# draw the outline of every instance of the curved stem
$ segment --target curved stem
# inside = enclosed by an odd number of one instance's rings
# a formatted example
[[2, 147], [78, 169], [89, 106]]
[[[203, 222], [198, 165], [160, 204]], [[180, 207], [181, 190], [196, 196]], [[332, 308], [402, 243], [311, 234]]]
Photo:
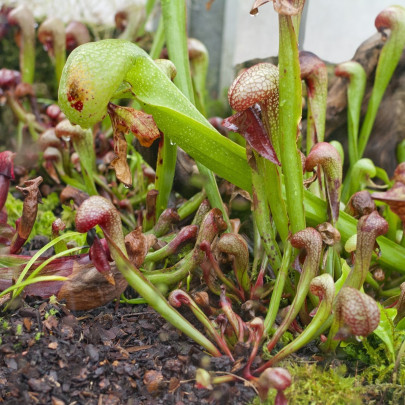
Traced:
[[[249, 191], [251, 187], [244, 149], [240, 146], [219, 134], [144, 52], [134, 44], [123, 40], [104, 40], [97, 42], [83, 44], [71, 53], [66, 63], [59, 88], [59, 100], [61, 108], [70, 120], [85, 127], [89, 127], [98, 122], [106, 113], [108, 102], [123, 81], [130, 83], [133, 92], [139, 101], [144, 103], [144, 110], [152, 115], [160, 130], [196, 160], [208, 166], [220, 176], [240, 187]], [[108, 70], [109, 82], [104, 81], [100, 65]], [[224, 161], [224, 153], [226, 157], [226, 165]], [[90, 98], [85, 94], [91, 94]]]
[[380, 13], [377, 17], [375, 21], [376, 28], [381, 32], [385, 29], [392, 29], [388, 39], [385, 43], [379, 57], [375, 77], [373, 89], [368, 105], [366, 115], [360, 133], [358, 146], [359, 158], [363, 156], [381, 101], [390, 80], [398, 63], [405, 45], [405, 8], [401, 6], [391, 6]]
[[[279, 269], [281, 261], [281, 256], [280, 252], [273, 229], [270, 216], [270, 209], [266, 193], [266, 188], [264, 179], [259, 168], [252, 167], [251, 171], [252, 175], [253, 193], [253, 215], [265, 250], [272, 268], [276, 271]], [[254, 153], [257, 164], [261, 159], [256, 152]]]
[[108, 233], [104, 231], [104, 235], [108, 243], [111, 254], [118, 268], [130, 286], [136, 290], [146, 301], [149, 305], [159, 313], [163, 318], [203, 347], [216, 358], [222, 355], [212, 342], [210, 341], [196, 329], [171, 306], [161, 294], [160, 291], [135, 268]]
[[323, 284], [328, 284], [328, 290], [323, 297], [318, 309], [314, 317], [302, 333], [294, 340], [282, 349], [273, 357], [259, 368], [255, 373], [259, 373], [272, 366], [281, 360], [304, 346], [316, 337], [318, 336], [320, 327], [326, 322], [331, 313], [334, 296], [334, 283], [332, 277], [328, 274], [324, 274], [316, 278], [325, 280], [321, 280]]
[[350, 164], [350, 168], [352, 168], [359, 158], [358, 147], [358, 136], [360, 121], [361, 107], [365, 90], [366, 82], [366, 74], [363, 67], [358, 62], [352, 61], [339, 64], [335, 70], [335, 76], [345, 76], [349, 78], [348, 92], [347, 95], [348, 106], [347, 110], [348, 116], [348, 147]]
[[284, 252], [279, 272], [277, 276], [276, 283], [273, 290], [272, 295], [267, 313], [264, 322], [264, 326], [265, 334], [268, 334], [274, 323], [278, 312], [281, 299], [285, 284], [288, 277], [288, 273], [292, 257], [293, 250], [290, 242], [287, 242]]
[[310, 287], [310, 283], [318, 271], [322, 246], [322, 238], [318, 231], [312, 228], [307, 228], [294, 234], [290, 240], [292, 246], [296, 248], [306, 248], [307, 254], [299, 280], [296, 294], [288, 312], [282, 323], [276, 331], [271, 340], [267, 346], [268, 350], [272, 350], [280, 338], [287, 329], [299, 312], [304, 302]]
[[346, 203], [353, 194], [365, 188], [366, 180], [372, 178], [376, 176], [376, 168], [372, 160], [366, 158], [362, 158], [357, 161], [354, 165], [351, 171], [347, 176], [348, 182], [344, 186], [342, 192], [341, 200]]
[[233, 361], [233, 357], [226, 343], [222, 338], [203, 311], [199, 307], [193, 299], [185, 292], [181, 290], [173, 290], [170, 294], [168, 299], [170, 304], [176, 307], [180, 307], [182, 303], [188, 306], [195, 316], [202, 324], [206, 329], [210, 336], [214, 339], [217, 344], [229, 358]]
[[177, 209], [178, 214], [181, 220], [185, 219], [188, 216], [195, 212], [204, 200], [206, 197], [205, 191], [201, 191], [196, 194], [190, 198], [182, 205]]

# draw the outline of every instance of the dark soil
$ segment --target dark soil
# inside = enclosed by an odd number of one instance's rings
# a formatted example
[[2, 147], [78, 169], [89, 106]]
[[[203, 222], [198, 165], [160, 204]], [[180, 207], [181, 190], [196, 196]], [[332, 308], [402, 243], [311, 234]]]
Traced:
[[74, 313], [67, 310], [63, 305], [40, 301], [32, 301], [16, 311], [0, 314], [0, 404], [50, 404], [55, 405], [72, 404], [166, 404], [246, 404], [256, 396], [255, 391], [241, 382], [219, 384], [213, 390], [197, 389], [195, 382], [196, 369], [202, 366], [220, 375], [224, 372], [231, 372], [232, 366], [227, 357], [217, 358], [208, 357], [202, 349], [167, 323], [155, 312], [145, 305], [129, 306], [120, 305], [116, 310], [113, 304], [90, 311]]

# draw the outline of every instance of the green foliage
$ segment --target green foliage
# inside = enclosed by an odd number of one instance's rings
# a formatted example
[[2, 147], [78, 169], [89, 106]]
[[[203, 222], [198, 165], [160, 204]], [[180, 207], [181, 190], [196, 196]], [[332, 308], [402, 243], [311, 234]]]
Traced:
[[[340, 365], [336, 367], [322, 367], [315, 364], [307, 363], [297, 363], [288, 365], [287, 367], [292, 377], [292, 384], [285, 392], [289, 404], [300, 405], [305, 405], [322, 405], [326, 403], [333, 404], [362, 404], [361, 396], [362, 388], [356, 377], [352, 377], [346, 376], [347, 372], [345, 365]], [[274, 404], [274, 399], [276, 394], [276, 390], [270, 390], [268, 400], [264, 403], [268, 405]], [[258, 399], [253, 404], [259, 404]]]
[[35, 235], [42, 235], [50, 238], [52, 233], [52, 223], [56, 220], [56, 216], [54, 215], [52, 211], [48, 211], [38, 210], [37, 220], [34, 225], [29, 238], [28, 241], [32, 239]]
[[[400, 347], [405, 338], [405, 331], [393, 329], [390, 339], [392, 347], [387, 349], [387, 343], [380, 338], [376, 333], [359, 342], [353, 341], [349, 343], [341, 343], [340, 347], [344, 352], [348, 362], [355, 362], [361, 371], [361, 376], [364, 383], [371, 384], [378, 384], [391, 383], [393, 378], [393, 374], [395, 366], [395, 359], [397, 358]], [[405, 378], [405, 359], [400, 358], [397, 370], [397, 380], [402, 382]]]
[[[291, 374], [292, 378], [292, 384], [285, 392], [289, 404], [300, 405], [318, 405], [331, 404], [344, 405], [348, 404], [353, 405], [362, 404], [367, 402], [369, 405], [386, 404], [395, 404], [402, 403], [405, 392], [405, 388], [399, 379], [397, 384], [390, 382], [384, 382], [368, 383], [366, 375], [368, 369], [361, 371], [357, 369], [351, 370], [343, 363], [328, 364], [323, 366], [308, 362], [298, 363], [285, 363], [279, 365], [287, 368]], [[274, 400], [276, 395], [276, 390], [272, 389], [269, 393], [268, 400], [263, 404], [267, 405], [274, 404]], [[254, 405], [259, 405], [260, 401], [257, 397], [253, 402]]]
[[393, 320], [395, 318], [397, 311], [395, 308], [384, 309], [384, 307], [378, 303], [380, 310], [381, 317], [380, 322], [377, 328], [374, 332], [385, 344], [386, 348], [389, 352], [391, 356], [391, 361], [395, 363], [395, 357], [394, 340], [395, 330]]
[[49, 316], [54, 316], [58, 314], [60, 312], [55, 308], [51, 308], [50, 310], [45, 313], [44, 318], [47, 319], [48, 319]]
[[7, 223], [12, 226], [15, 226], [15, 223], [17, 219], [21, 216], [23, 207], [23, 201], [19, 199], [17, 199], [10, 193], [8, 193], [8, 196], [5, 205], [8, 217], [7, 218]]
[[15, 333], [17, 336], [21, 336], [23, 331], [22, 324], [20, 323], [18, 323], [16, 327], [16, 329]]
[[65, 223], [66, 227], [66, 229], [72, 229], [74, 228], [75, 220], [75, 210], [73, 206], [69, 205], [62, 205], [62, 207], [61, 220]]

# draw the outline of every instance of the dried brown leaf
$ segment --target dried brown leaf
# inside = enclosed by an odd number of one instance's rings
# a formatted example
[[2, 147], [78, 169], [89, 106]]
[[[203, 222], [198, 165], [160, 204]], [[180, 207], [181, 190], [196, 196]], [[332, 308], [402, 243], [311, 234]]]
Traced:
[[377, 192], [372, 194], [371, 197], [375, 200], [382, 201], [389, 205], [390, 209], [399, 216], [403, 224], [405, 225], [405, 184], [401, 182], [396, 182], [393, 187], [389, 190], [385, 192]]
[[263, 5], [269, 2], [271, 0], [255, 0], [255, 1], [251, 9], [250, 13], [251, 15], [255, 15], [258, 14], [259, 11], [258, 8]]
[[160, 135], [159, 130], [152, 116], [143, 112], [130, 107], [122, 107], [109, 103], [108, 110], [114, 129], [126, 133], [130, 131], [136, 136], [142, 146], [149, 147]]
[[36, 219], [37, 214], [38, 204], [41, 199], [41, 195], [39, 190], [39, 186], [44, 179], [40, 176], [32, 180], [28, 180], [24, 183], [26, 187], [22, 187], [18, 186], [16, 188], [25, 195], [23, 206], [23, 210], [20, 222], [19, 222], [17, 231], [21, 238], [28, 239], [29, 236]]
[[[301, 12], [304, 4], [304, 0], [273, 0], [273, 5], [274, 9], [278, 14], [285, 15], [290, 15], [288, 16], [296, 15]], [[256, 0], [253, 5], [250, 12], [251, 15], [255, 15], [258, 14], [258, 8], [267, 3], [271, 0]]]
[[125, 236], [125, 244], [128, 254], [129, 259], [138, 269], [144, 261], [146, 255], [149, 250], [156, 242], [156, 237], [150, 234], [148, 235], [142, 233], [142, 227], [139, 227], [134, 230]]
[[72, 186], [69, 185], [64, 188], [60, 194], [60, 200], [62, 204], [65, 203], [69, 203], [70, 200], [74, 200], [72, 201], [77, 209], [89, 196], [88, 194]]
[[119, 272], [114, 264], [112, 270], [114, 276], [115, 282], [114, 286], [109, 283], [102, 274], [99, 273], [92, 263], [82, 264], [74, 260], [73, 269], [68, 281], [63, 283], [57, 295], [59, 301], [64, 299], [68, 308], [74, 310], [86, 310], [98, 307], [106, 304], [119, 296], [127, 288], [127, 283], [120, 272]]
[[111, 162], [110, 165], [115, 171], [117, 179], [122, 182], [125, 186], [129, 187], [132, 186], [132, 177], [127, 160], [127, 142], [123, 132], [115, 130], [114, 133], [114, 152], [116, 156]]

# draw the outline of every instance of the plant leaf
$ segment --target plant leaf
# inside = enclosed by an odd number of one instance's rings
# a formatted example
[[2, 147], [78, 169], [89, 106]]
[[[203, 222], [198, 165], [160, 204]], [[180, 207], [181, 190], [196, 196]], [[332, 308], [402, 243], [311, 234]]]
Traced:
[[[85, 127], [90, 127], [102, 119], [107, 112], [107, 104], [122, 82], [130, 83], [137, 100], [144, 104], [143, 110], [152, 115], [158, 127], [167, 137], [194, 158], [220, 176], [241, 188], [251, 192], [251, 181], [244, 148], [219, 134], [198, 111], [192, 104], [148, 56], [144, 51], [129, 41], [111, 39], [84, 44], [74, 50], [70, 55], [65, 65], [59, 88], [59, 100], [61, 108], [70, 120]], [[79, 101], [81, 108], [76, 108]]]
[[223, 123], [224, 126], [231, 131], [240, 133], [244, 137], [251, 147], [263, 157], [275, 164], [280, 166], [280, 162], [277, 157], [276, 153], [267, 134], [265, 129], [256, 109], [251, 107], [246, 110], [239, 112], [232, 116], [225, 119]]
[[151, 115], [135, 109], [131, 107], [124, 107], [109, 103], [108, 106], [108, 112], [115, 130], [119, 130], [125, 132], [125, 133], [131, 131], [139, 141], [142, 146], [146, 147], [150, 147], [155, 140], [160, 136], [158, 128]]
[[382, 201], [389, 205], [392, 211], [399, 216], [403, 224], [405, 224], [405, 184], [400, 182], [396, 182], [393, 187], [389, 190], [385, 192], [375, 192], [370, 196], [375, 200]]
[[394, 342], [394, 327], [393, 320], [395, 317], [397, 312], [395, 308], [390, 308], [386, 309], [378, 303], [377, 304], [380, 310], [380, 321], [378, 326], [373, 333], [377, 335], [385, 344], [388, 350], [392, 357], [391, 361], [395, 363], [395, 359], [396, 359], [395, 355]]

